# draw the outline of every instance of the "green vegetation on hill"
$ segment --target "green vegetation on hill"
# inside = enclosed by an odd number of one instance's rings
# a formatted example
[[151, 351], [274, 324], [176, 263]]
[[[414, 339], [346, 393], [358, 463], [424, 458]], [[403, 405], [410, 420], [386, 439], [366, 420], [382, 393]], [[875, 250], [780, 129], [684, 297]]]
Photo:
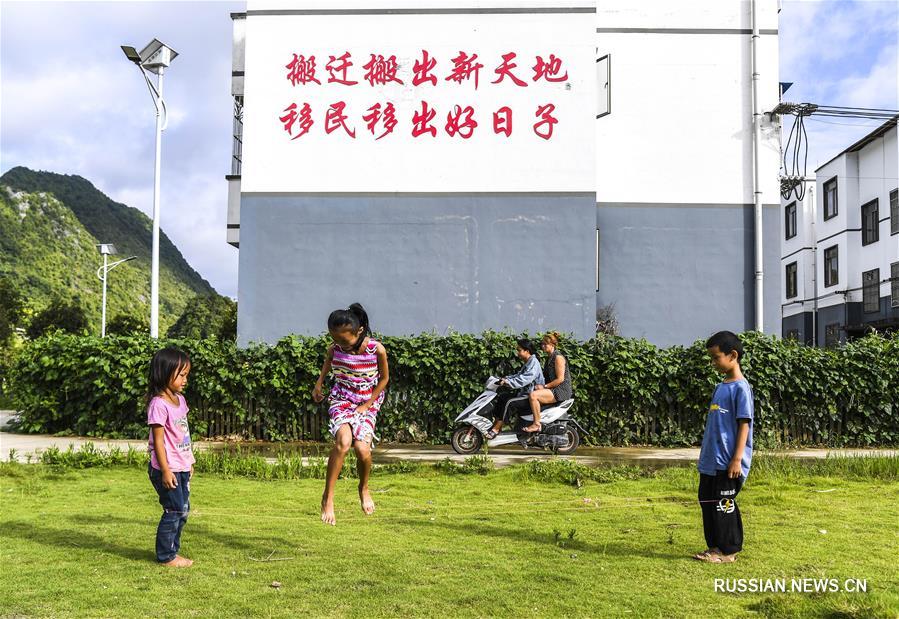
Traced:
[[[24, 307], [23, 328], [37, 314], [56, 301], [78, 304], [87, 315], [89, 332], [99, 332], [101, 310], [102, 286], [96, 274], [102, 259], [96, 248], [99, 238], [90, 233], [69, 206], [47, 191], [19, 192], [0, 182], [0, 275], [21, 297]], [[150, 242], [149, 220], [137, 211], [112, 202], [81, 178], [45, 174], [44, 176], [71, 180], [77, 186], [86, 185], [98, 196], [113, 206], [109, 214], [94, 213], [88, 216], [98, 219], [110, 218], [125, 224], [116, 230], [114, 225], [101, 232], [105, 242], [114, 242], [120, 252], [118, 259], [137, 254], [137, 259], [120, 265], [110, 272], [107, 289], [107, 320], [111, 321], [118, 316], [149, 317], [150, 277], [149, 250], [143, 246], [133, 229], [143, 217], [143, 235]], [[161, 253], [160, 291], [160, 328], [163, 333], [178, 320], [192, 298], [198, 294], [215, 296], [215, 290], [183, 261], [180, 253], [165, 239], [162, 248], [168, 243], [174, 253]], [[116, 211], [123, 209], [133, 213], [116, 218]], [[17, 167], [2, 177], [3, 181], [13, 172], [26, 169]]]
[[[135, 255], [149, 265], [151, 250], [151, 220], [138, 209], [113, 201], [87, 180], [79, 176], [32, 170], [24, 167], [14, 167], [0, 177], [0, 182], [19, 192], [50, 192], [71, 211], [86, 230], [99, 242], [115, 244], [120, 253], [127, 255]], [[161, 277], [188, 289], [196, 294], [207, 295], [215, 293], [214, 288], [191, 267], [162, 229], [160, 235], [160, 257]]]

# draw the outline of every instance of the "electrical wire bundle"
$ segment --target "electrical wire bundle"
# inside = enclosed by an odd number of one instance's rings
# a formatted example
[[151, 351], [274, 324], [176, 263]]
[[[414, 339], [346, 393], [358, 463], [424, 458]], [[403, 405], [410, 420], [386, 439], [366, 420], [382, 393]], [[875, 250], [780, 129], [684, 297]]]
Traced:
[[885, 127], [896, 126], [899, 115], [899, 111], [879, 108], [865, 108], [838, 106], [829, 106], [806, 103], [797, 104], [782, 102], [773, 111], [780, 114], [790, 114], [796, 117], [784, 147], [783, 169], [784, 173], [781, 177], [781, 195], [786, 201], [793, 193], [800, 202], [805, 196], [804, 180], [807, 174], [808, 140], [805, 124], [805, 117], [814, 116], [848, 119], [875, 120], [886, 121]]

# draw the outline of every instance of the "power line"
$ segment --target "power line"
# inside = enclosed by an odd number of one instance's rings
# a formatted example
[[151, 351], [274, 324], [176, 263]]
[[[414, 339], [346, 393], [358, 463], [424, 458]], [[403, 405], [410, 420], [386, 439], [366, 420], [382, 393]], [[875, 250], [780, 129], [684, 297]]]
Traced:
[[[808, 138], [805, 126], [805, 118], [815, 116], [820, 117], [846, 119], [855, 119], [871, 121], [886, 121], [883, 127], [896, 126], [899, 115], [899, 110], [892, 110], [881, 108], [869, 108], [820, 105], [806, 102], [800, 103], [780, 102], [771, 114], [792, 115], [796, 117], [783, 150], [783, 173], [781, 177], [781, 195], [787, 201], [793, 194], [800, 202], [805, 196], [805, 185], [803, 181], [807, 173], [808, 149]], [[851, 126], [867, 126], [854, 123], [842, 123], [823, 120], [819, 118], [809, 118], [818, 122]]]

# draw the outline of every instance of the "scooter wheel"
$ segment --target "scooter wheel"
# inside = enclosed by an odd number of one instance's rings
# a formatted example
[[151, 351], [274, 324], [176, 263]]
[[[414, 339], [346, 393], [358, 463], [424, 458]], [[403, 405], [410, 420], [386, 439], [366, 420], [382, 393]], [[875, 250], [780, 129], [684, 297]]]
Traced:
[[479, 451], [483, 443], [483, 437], [480, 431], [473, 427], [469, 426], [464, 426], [459, 428], [453, 433], [451, 443], [454, 450], [457, 454], [467, 455], [475, 453]]
[[566, 436], [568, 443], [566, 447], [558, 449], [555, 453], [562, 455], [568, 455], [574, 452], [580, 444], [580, 437], [576, 428], [569, 424], [566, 428]]

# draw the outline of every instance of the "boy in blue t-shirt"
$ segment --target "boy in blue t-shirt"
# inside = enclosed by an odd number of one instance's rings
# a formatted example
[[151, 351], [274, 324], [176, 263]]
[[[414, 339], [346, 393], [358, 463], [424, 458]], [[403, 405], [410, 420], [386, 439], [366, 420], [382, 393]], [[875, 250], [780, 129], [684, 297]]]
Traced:
[[743, 354], [742, 344], [734, 332], [722, 331], [709, 338], [706, 344], [708, 354], [715, 369], [724, 374], [726, 379], [715, 387], [710, 405], [698, 463], [700, 476], [698, 497], [701, 508], [707, 550], [694, 555], [695, 559], [715, 563], [729, 563], [734, 561], [743, 544], [743, 528], [740, 513], [735, 500], [749, 472], [752, 454], [753, 395], [751, 387], [742, 375], [740, 364]]

